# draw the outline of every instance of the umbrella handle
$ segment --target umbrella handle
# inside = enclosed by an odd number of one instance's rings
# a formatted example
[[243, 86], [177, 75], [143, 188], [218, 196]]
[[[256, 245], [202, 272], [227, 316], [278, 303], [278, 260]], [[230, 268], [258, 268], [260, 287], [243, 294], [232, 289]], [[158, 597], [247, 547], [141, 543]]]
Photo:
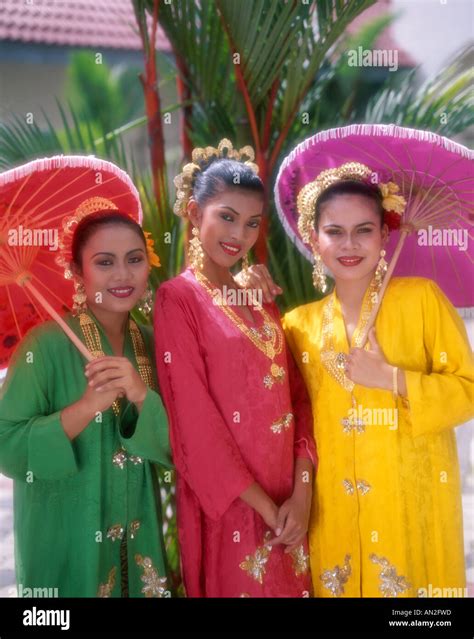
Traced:
[[378, 293], [378, 298], [376, 303], [373, 307], [365, 328], [362, 333], [360, 347], [364, 347], [368, 337], [368, 333], [374, 324], [383, 299], [384, 294], [397, 263], [401, 251], [406, 238], [409, 234], [409, 230], [405, 229], [401, 231], [400, 236], [393, 255], [384, 277], [382, 285]]
[[24, 287], [28, 289], [43, 307], [59, 325], [81, 353], [89, 362], [94, 359], [90, 352], [82, 342], [51, 305], [47, 301], [37, 289], [32, 285], [30, 281], [26, 280], [23, 284]]

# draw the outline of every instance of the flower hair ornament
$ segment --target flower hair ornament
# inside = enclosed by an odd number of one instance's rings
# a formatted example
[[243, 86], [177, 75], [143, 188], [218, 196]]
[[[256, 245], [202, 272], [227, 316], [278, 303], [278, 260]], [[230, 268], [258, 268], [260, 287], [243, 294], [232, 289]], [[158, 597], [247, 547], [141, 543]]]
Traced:
[[187, 217], [187, 205], [192, 193], [196, 178], [198, 174], [203, 172], [213, 162], [220, 159], [228, 159], [240, 162], [248, 166], [258, 175], [258, 165], [254, 163], [255, 155], [253, 148], [248, 145], [241, 148], [240, 150], [234, 149], [232, 144], [229, 139], [224, 138], [219, 143], [217, 147], [197, 147], [192, 152], [192, 161], [184, 166], [182, 173], [175, 177], [174, 181], [177, 191], [177, 198], [173, 208], [174, 213], [179, 216], [185, 218]]
[[311, 233], [314, 227], [317, 199], [328, 187], [340, 181], [349, 180], [354, 180], [378, 187], [382, 198], [382, 205], [385, 212], [384, 221], [391, 231], [400, 227], [401, 219], [407, 203], [404, 197], [398, 194], [399, 186], [393, 182], [382, 183], [377, 181], [377, 176], [368, 166], [357, 162], [348, 162], [338, 167], [322, 171], [315, 179], [304, 186], [300, 191], [297, 198], [298, 222], [298, 229], [304, 242], [310, 244]]

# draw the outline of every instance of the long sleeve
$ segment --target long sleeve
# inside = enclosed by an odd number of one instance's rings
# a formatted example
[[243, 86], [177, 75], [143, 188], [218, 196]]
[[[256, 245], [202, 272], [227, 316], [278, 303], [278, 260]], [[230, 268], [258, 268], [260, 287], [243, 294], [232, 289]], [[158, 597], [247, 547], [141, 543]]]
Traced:
[[127, 451], [132, 455], [138, 456], [168, 468], [174, 468], [172, 464], [166, 413], [160, 396], [149, 387], [141, 409], [139, 413], [134, 405], [129, 406], [134, 424], [129, 435], [122, 428], [120, 436], [122, 444]]
[[157, 367], [160, 387], [169, 418], [173, 459], [178, 472], [194, 493], [207, 516], [215, 520], [222, 516], [233, 501], [255, 481], [243, 460], [236, 442], [209, 392], [205, 366], [200, 350], [196, 328], [189, 309], [173, 288], [163, 285], [158, 292], [155, 308], [155, 335]]
[[409, 415], [414, 436], [436, 433], [460, 424], [470, 419], [474, 412], [473, 390], [474, 370], [472, 354], [463, 322], [454, 308], [434, 282], [428, 282], [423, 292], [423, 323], [424, 345], [427, 355], [430, 369], [429, 373], [410, 370], [405, 370], [409, 407]]
[[48, 366], [51, 365], [42, 354], [39, 341], [31, 333], [19, 347], [8, 370], [8, 374], [0, 395], [0, 471], [7, 476], [21, 481], [62, 479], [71, 475], [78, 471], [73, 445], [65, 433], [60, 420], [60, 411], [50, 412], [48, 396]]
[[295, 434], [294, 451], [295, 457], [302, 457], [310, 459], [316, 469], [318, 460], [316, 447], [313, 435], [313, 417], [311, 403], [304, 381], [300, 372], [289, 349], [287, 349], [287, 356], [290, 388], [293, 411], [295, 422]]

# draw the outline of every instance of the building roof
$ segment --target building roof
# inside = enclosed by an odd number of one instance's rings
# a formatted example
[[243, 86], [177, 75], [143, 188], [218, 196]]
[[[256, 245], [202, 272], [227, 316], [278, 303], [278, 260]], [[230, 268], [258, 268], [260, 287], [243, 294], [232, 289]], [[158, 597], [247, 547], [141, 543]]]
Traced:
[[[141, 42], [138, 32], [133, 8], [132, 0], [29, 0], [1, 0], [0, 23], [0, 40], [74, 47], [91, 47], [130, 50], [141, 50]], [[157, 49], [170, 52], [171, 47], [162, 30], [158, 26], [157, 41]]]

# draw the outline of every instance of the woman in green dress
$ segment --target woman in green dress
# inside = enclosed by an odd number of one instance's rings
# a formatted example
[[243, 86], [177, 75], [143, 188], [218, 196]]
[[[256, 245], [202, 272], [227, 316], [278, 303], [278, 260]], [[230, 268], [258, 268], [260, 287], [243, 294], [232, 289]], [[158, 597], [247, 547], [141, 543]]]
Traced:
[[86, 365], [85, 359], [55, 322], [49, 321], [31, 330], [17, 349], [0, 396], [0, 472], [14, 479], [14, 518], [17, 583], [20, 592], [53, 594], [60, 597], [165, 597], [170, 595], [162, 530], [160, 495], [156, 464], [172, 469], [166, 414], [157, 391], [153, 358], [152, 329], [135, 323], [128, 314], [145, 294], [150, 266], [150, 255], [142, 228], [128, 216], [111, 210], [90, 213], [80, 220], [72, 237], [71, 264], [76, 281], [76, 313], [67, 315], [65, 320], [97, 359]]

